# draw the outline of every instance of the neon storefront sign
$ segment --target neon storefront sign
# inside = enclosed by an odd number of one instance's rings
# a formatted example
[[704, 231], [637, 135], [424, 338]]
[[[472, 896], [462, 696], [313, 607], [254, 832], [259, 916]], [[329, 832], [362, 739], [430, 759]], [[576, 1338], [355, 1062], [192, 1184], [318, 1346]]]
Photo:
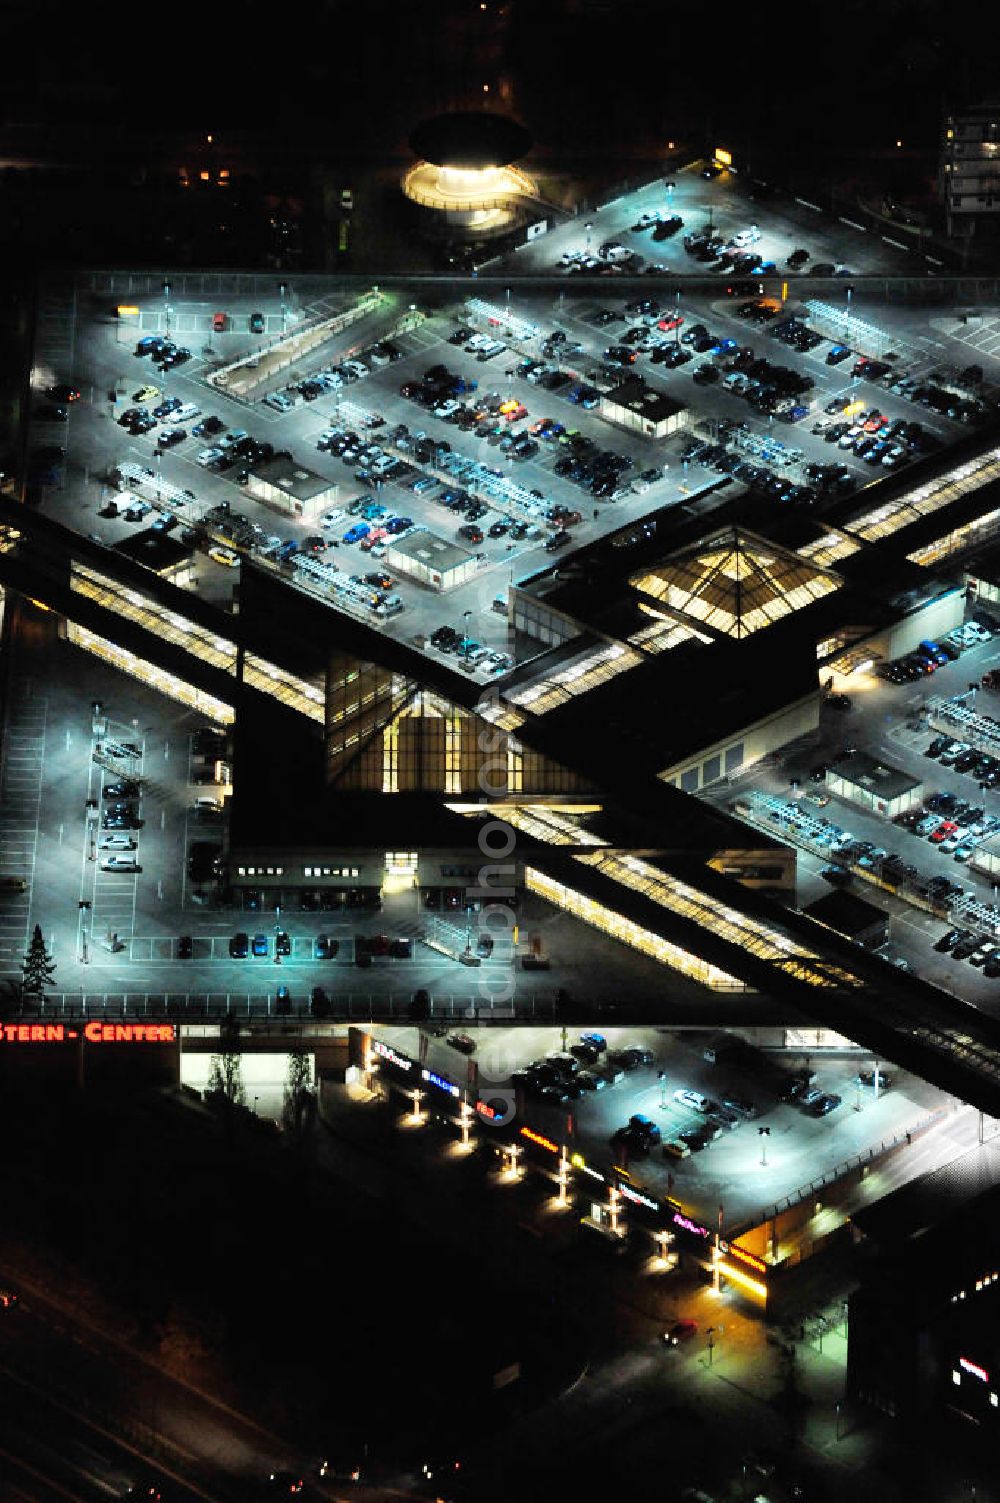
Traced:
[[695, 1222], [688, 1217], [679, 1212], [675, 1212], [673, 1218], [673, 1222], [683, 1229], [702, 1237], [709, 1237], [711, 1234], [707, 1228]]
[[505, 1110], [501, 1111], [485, 1101], [481, 1100], [476, 1100], [476, 1111], [487, 1120], [490, 1121], [502, 1119], [507, 1114]]
[[520, 1135], [528, 1141], [554, 1154], [559, 1153], [559, 1147], [556, 1143], [526, 1126], [521, 1126]]
[[578, 1169], [592, 1178], [604, 1184], [605, 1177], [600, 1172], [588, 1165], [580, 1154], [574, 1153], [571, 1157], [570, 1161], [573, 1167]]
[[979, 1365], [964, 1357], [959, 1357], [959, 1365], [961, 1369], [985, 1383], [989, 1383], [989, 1373]]
[[7, 1023], [0, 1024], [0, 1042], [5, 1044], [24, 1045], [51, 1044], [82, 1040], [92, 1044], [114, 1043], [118, 1044], [157, 1043], [176, 1043], [176, 1026], [171, 1023], [112, 1023], [92, 1021], [87, 1023], [82, 1029], [65, 1024]]
[[408, 1071], [413, 1067], [414, 1061], [396, 1050], [390, 1045], [379, 1039], [372, 1039], [371, 1044], [373, 1052], [401, 1070]]
[[460, 1087], [445, 1077], [423, 1067], [421, 1072], [423, 1080], [435, 1086], [455, 1098], [460, 1097]]
[[617, 1187], [622, 1197], [636, 1204], [655, 1211], [660, 1209], [658, 1201], [627, 1184], [621, 1183]]
[[767, 1273], [767, 1264], [761, 1259], [734, 1244], [726, 1244], [724, 1248], [728, 1255], [734, 1258], [759, 1272]]

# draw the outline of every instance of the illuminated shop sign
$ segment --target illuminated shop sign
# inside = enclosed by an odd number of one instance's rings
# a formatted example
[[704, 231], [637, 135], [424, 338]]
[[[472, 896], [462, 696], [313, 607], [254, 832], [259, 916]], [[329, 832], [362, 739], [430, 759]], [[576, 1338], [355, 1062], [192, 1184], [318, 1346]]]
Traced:
[[744, 1287], [762, 1299], [766, 1301], [768, 1292], [766, 1284], [752, 1278], [742, 1270], [724, 1262], [718, 1262], [718, 1267], [720, 1274]]
[[378, 1039], [372, 1039], [372, 1051], [401, 1070], [408, 1071], [413, 1067], [414, 1061], [408, 1057], [398, 1052], [390, 1045]]
[[627, 1200], [654, 1211], [658, 1211], [660, 1207], [657, 1200], [630, 1185], [622, 1183], [618, 1187], [620, 1194]]
[[683, 1229], [702, 1237], [709, 1237], [712, 1233], [705, 1227], [700, 1225], [681, 1213], [676, 1211], [673, 1216], [673, 1222]]
[[604, 1175], [587, 1164], [580, 1153], [574, 1153], [571, 1157], [570, 1161], [573, 1166], [597, 1181], [604, 1183]]
[[724, 1250], [731, 1256], [760, 1272], [767, 1273], [767, 1265], [763, 1260], [733, 1244], [724, 1245]]
[[554, 1142], [526, 1126], [522, 1126], [520, 1130], [520, 1135], [528, 1141], [552, 1153], [559, 1154], [559, 1146]]
[[959, 1365], [962, 1370], [976, 1377], [981, 1381], [987, 1383], [989, 1382], [989, 1374], [984, 1368], [963, 1357], [959, 1357]]
[[506, 1106], [506, 1102], [503, 1109], [494, 1106], [490, 1103], [482, 1100], [476, 1100], [476, 1111], [488, 1121], [500, 1120], [507, 1115]]
[[435, 1086], [450, 1095], [456, 1098], [460, 1097], [460, 1087], [445, 1077], [423, 1067], [421, 1074], [423, 1080]]
[[176, 1041], [176, 1026], [171, 1023], [105, 1023], [93, 1021], [86, 1024], [82, 1029], [65, 1024], [9, 1023], [0, 1024], [0, 1042], [8, 1044], [36, 1044], [61, 1043], [83, 1039], [89, 1043], [168, 1043]]

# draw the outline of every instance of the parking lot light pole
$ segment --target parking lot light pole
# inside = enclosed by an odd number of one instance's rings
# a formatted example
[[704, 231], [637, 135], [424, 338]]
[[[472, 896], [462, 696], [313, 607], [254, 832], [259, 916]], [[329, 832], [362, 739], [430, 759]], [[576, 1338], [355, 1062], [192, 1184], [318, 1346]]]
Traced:
[[766, 1145], [767, 1139], [770, 1135], [770, 1128], [767, 1126], [760, 1126], [758, 1132], [761, 1143], [761, 1167], [766, 1167]]
[[91, 903], [82, 899], [78, 905], [80, 916], [81, 960], [82, 964], [89, 964], [87, 920], [87, 915], [91, 908]]

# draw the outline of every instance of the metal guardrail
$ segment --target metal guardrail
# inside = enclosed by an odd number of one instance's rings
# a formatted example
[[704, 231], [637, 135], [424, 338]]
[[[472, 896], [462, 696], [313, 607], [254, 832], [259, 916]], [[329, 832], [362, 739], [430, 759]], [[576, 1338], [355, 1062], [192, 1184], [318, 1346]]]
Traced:
[[859, 1167], [864, 1167], [903, 1144], [910, 1145], [913, 1139], [927, 1131], [947, 1114], [943, 1108], [930, 1113], [908, 1129], [903, 1129], [877, 1144], [862, 1150], [837, 1164], [823, 1174], [791, 1191], [771, 1208], [728, 1232], [729, 1240], [734, 1240], [756, 1226], [771, 1221], [824, 1188], [828, 1187]]
[[[366, 993], [326, 994], [329, 1010], [314, 1014], [309, 1001], [293, 1000], [286, 1011], [281, 1011], [273, 994], [224, 993], [129, 992], [117, 993], [48, 993], [41, 999], [6, 1009], [5, 1015], [9, 1021], [148, 1018], [184, 1021], [214, 1021], [232, 1014], [239, 1018], [303, 1024], [325, 1021], [378, 1020], [412, 1021], [413, 987], [404, 993], [382, 995]], [[554, 1018], [558, 1006], [555, 993], [539, 994], [532, 993], [495, 1006], [481, 995], [432, 994], [426, 1018], [483, 1022]]]

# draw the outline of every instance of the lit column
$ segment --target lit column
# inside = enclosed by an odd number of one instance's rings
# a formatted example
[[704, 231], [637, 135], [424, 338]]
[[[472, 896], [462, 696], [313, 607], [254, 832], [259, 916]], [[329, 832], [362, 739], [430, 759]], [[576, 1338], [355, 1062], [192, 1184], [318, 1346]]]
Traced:
[[621, 1229], [619, 1223], [621, 1215], [621, 1195], [616, 1186], [612, 1185], [609, 1189], [609, 1205], [610, 1227], [612, 1235], [617, 1236], [621, 1235]]
[[559, 1190], [557, 1202], [560, 1207], [564, 1207], [568, 1204], [567, 1195], [569, 1168], [569, 1163], [564, 1148], [559, 1161], [558, 1182]]
[[423, 1093], [418, 1089], [414, 1089], [411, 1093], [413, 1104], [413, 1110], [407, 1120], [414, 1125], [421, 1125], [425, 1119], [421, 1109], [421, 1104], [423, 1097]]
[[509, 1181], [519, 1180], [520, 1174], [518, 1162], [520, 1151], [519, 1145], [512, 1144], [504, 1147], [503, 1151], [505, 1162], [503, 1177]]
[[460, 1127], [461, 1133], [461, 1144], [464, 1149], [468, 1149], [470, 1145], [470, 1137], [473, 1115], [473, 1110], [468, 1101], [463, 1099], [461, 1105]]

